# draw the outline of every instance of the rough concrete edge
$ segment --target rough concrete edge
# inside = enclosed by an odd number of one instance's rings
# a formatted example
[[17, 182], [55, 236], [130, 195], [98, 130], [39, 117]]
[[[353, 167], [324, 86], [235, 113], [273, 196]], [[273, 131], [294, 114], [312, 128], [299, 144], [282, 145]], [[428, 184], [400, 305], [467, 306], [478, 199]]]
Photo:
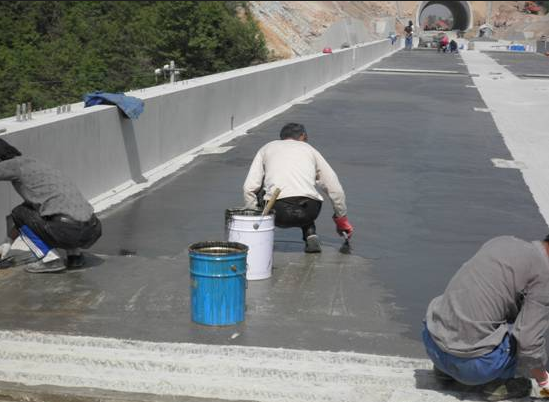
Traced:
[[[92, 388], [70, 388], [48, 385], [29, 386], [18, 383], [13, 383], [0, 381], [0, 402], [223, 402], [223, 400], [217, 399], [182, 396], [162, 396], [153, 394], [131, 393]], [[235, 402], [244, 402], [242, 401], [232, 401]]]
[[116, 187], [89, 200], [97, 213], [104, 211], [139, 193], [153, 185], [160, 180], [174, 173], [195, 159], [205, 147], [210, 147], [221, 146], [240, 136], [246, 135], [248, 130], [285, 111], [296, 104], [310, 98], [364, 70], [383, 59], [392, 55], [400, 50], [400, 46], [394, 50], [360, 67], [301, 96], [271, 111], [257, 117], [237, 127], [233, 130], [222, 134], [209, 141], [198, 146], [174, 158], [143, 174], [148, 181], [144, 183], [136, 183], [132, 180], [127, 181]]

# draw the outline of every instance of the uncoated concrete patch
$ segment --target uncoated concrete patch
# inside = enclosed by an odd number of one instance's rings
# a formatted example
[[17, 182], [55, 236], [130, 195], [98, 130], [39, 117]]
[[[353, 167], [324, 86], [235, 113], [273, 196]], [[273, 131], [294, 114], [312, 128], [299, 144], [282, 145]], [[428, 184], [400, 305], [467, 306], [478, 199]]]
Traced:
[[[468, 393], [454, 390], [440, 392], [441, 386], [432, 374], [430, 360], [415, 359], [343, 352], [327, 352], [251, 347], [209, 345], [182, 343], [160, 343], [27, 332], [0, 331], [0, 381], [23, 384], [27, 386], [43, 385], [73, 389], [95, 388], [137, 395], [146, 394], [215, 398], [223, 400], [251, 400], [265, 402], [322, 401], [328, 402], [439, 401], [467, 400]], [[118, 400], [144, 400], [130, 397], [122, 398]]]

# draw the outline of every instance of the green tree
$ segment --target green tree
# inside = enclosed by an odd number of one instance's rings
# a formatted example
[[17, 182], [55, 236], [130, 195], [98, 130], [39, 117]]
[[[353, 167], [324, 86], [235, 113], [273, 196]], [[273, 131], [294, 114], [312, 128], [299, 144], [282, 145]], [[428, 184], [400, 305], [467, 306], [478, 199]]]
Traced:
[[0, 116], [14, 115], [16, 103], [32, 101], [34, 108], [52, 107], [63, 103], [79, 101], [86, 92], [97, 90], [115, 92], [153, 85], [155, 81], [153, 69], [174, 60], [178, 66], [186, 68], [185, 77], [194, 77], [246, 66], [267, 60], [267, 52], [263, 36], [249, 13], [246, 2], [142, 1], [1, 1], [0, 6], [0, 23], [4, 30], [0, 38], [0, 92], [4, 95], [0, 100]]

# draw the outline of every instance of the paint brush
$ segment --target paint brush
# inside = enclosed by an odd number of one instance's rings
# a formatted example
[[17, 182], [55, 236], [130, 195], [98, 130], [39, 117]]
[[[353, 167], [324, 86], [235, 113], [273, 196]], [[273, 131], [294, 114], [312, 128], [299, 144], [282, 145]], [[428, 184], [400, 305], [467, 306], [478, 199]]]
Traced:
[[[281, 191], [279, 188], [275, 188], [275, 189], [271, 198], [268, 202], [263, 211], [261, 215], [263, 217], [268, 215]], [[253, 227], [256, 231], [259, 227], [259, 223], [254, 223]]]
[[341, 247], [340, 246], [339, 252], [343, 254], [349, 254], [351, 253], [351, 249], [348, 234], [345, 232], [343, 232], [344, 242]]

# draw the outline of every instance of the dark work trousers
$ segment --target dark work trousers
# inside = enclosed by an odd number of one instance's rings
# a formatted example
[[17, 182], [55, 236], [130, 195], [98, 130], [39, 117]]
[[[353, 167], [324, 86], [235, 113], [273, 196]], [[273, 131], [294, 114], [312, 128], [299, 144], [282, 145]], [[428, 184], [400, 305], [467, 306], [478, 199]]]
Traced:
[[303, 234], [303, 241], [309, 236], [316, 233], [315, 221], [321, 211], [322, 202], [305, 197], [287, 197], [276, 201], [273, 208], [275, 211], [275, 225], [282, 228], [297, 227], [301, 227]]
[[61, 214], [43, 217], [39, 213], [31, 204], [25, 203], [15, 207], [12, 211], [11, 216], [16, 228], [18, 229], [25, 225], [27, 226], [50, 247], [64, 249], [89, 248], [98, 240], [102, 232], [101, 223], [94, 213], [91, 219], [85, 222], [79, 222], [66, 215]]

